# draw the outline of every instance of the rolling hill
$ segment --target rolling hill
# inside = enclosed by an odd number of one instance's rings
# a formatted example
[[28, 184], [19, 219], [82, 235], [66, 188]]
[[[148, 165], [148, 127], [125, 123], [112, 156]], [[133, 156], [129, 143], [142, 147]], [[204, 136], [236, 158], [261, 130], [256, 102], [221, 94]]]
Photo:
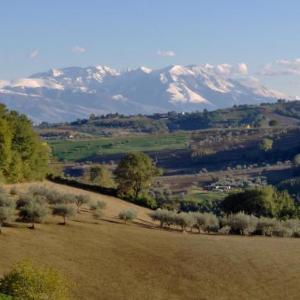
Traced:
[[[72, 292], [72, 299], [130, 299], [134, 300], [145, 299], [175, 299], [234, 299], [297, 299], [300, 292], [299, 274], [300, 270], [300, 245], [298, 239], [257, 237], [224, 236], [199, 234], [183, 234], [177, 231], [160, 230], [147, 220], [147, 210], [136, 207], [140, 215], [140, 220], [133, 224], [125, 225], [116, 219], [116, 214], [119, 210], [133, 205], [117, 199], [58, 185], [47, 183], [48, 187], [75, 193], [89, 193], [93, 198], [106, 201], [108, 205], [103, 220], [96, 222], [84, 211], [65, 226], [58, 225], [59, 220], [51, 216], [45, 224], [39, 224], [36, 230], [30, 230], [24, 225], [6, 228], [0, 238], [1, 249], [0, 264], [0, 275], [9, 271], [15, 262], [25, 258], [30, 258], [35, 262], [58, 269], [73, 283]], [[20, 185], [18, 189], [23, 189], [29, 185]]]

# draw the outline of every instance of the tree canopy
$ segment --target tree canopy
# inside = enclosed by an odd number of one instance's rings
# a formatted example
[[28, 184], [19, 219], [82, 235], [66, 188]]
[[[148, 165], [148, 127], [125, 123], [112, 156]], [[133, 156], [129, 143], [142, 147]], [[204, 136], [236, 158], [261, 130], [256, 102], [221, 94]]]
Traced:
[[286, 191], [279, 191], [275, 188], [271, 186], [265, 186], [267, 187], [246, 190], [238, 193], [232, 194], [226, 197], [221, 204], [221, 209], [226, 213], [233, 213], [244, 212], [248, 214], [252, 214], [258, 216], [275, 217], [279, 218], [292, 217], [296, 214], [296, 207], [294, 201]]
[[151, 158], [147, 155], [143, 153], [139, 152], [133, 152], [135, 153], [130, 153], [123, 157], [115, 171], [116, 181], [118, 184], [118, 189], [120, 194], [131, 197], [137, 199], [144, 190], [150, 187], [151, 181], [153, 177], [159, 175], [160, 171], [155, 165]]
[[18, 114], [17, 112], [7, 110], [3, 104], [0, 104], [0, 182], [7, 183], [12, 183], [42, 179], [46, 174], [48, 170], [49, 154], [49, 148], [47, 144], [42, 142], [37, 134], [33, 130], [31, 121], [26, 116]]

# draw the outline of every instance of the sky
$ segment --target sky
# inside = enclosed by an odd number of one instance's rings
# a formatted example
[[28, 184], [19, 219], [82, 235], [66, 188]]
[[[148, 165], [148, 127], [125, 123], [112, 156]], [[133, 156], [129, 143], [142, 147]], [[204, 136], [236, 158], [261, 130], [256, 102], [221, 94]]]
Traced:
[[192, 64], [237, 65], [242, 63], [248, 75], [256, 77], [269, 87], [282, 91], [290, 95], [300, 95], [300, 1], [294, 0], [160, 0], [56, 0], [47, 1], [28, 0], [0, 0], [0, 79], [14, 79], [50, 69], [71, 66], [107, 65], [119, 69], [131, 68], [142, 66], [158, 68], [173, 64], [187, 65]]

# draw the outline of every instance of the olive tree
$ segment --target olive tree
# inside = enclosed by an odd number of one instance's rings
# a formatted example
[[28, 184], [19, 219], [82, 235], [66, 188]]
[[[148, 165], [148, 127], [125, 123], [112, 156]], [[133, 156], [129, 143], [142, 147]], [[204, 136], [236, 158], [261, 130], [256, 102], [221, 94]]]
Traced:
[[128, 210], [124, 210], [119, 213], [119, 218], [125, 222], [125, 224], [129, 221], [133, 221], [137, 216], [137, 212], [135, 210], [129, 209]]
[[194, 216], [195, 222], [194, 226], [201, 232], [201, 230], [206, 232], [217, 231], [219, 228], [219, 221], [215, 214], [209, 213], [195, 213], [193, 214]]
[[66, 222], [67, 218], [73, 217], [75, 214], [75, 210], [74, 206], [73, 206], [69, 204], [57, 204], [53, 209], [52, 214], [55, 215], [63, 217], [63, 225], [66, 225]]
[[80, 208], [83, 206], [81, 205], [88, 204], [90, 201], [90, 197], [87, 195], [76, 195], [74, 199], [74, 201], [77, 207], [77, 212], [80, 213]]
[[265, 152], [267, 152], [271, 150], [272, 150], [273, 146], [273, 140], [268, 138], [264, 138], [260, 144], [260, 146], [259, 144], [261, 150]]
[[35, 224], [37, 223], [41, 223], [49, 213], [49, 210], [46, 204], [47, 203], [41, 203], [35, 198], [33, 198], [20, 208], [19, 216], [23, 221], [27, 222], [31, 222], [32, 224], [31, 228], [35, 230]]

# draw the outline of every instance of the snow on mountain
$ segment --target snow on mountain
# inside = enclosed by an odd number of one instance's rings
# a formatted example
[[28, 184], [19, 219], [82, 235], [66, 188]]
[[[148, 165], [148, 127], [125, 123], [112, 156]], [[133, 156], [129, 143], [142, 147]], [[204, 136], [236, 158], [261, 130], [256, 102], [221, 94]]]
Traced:
[[36, 122], [45, 121], [52, 122], [67, 121], [85, 117], [92, 113], [101, 114], [116, 112], [126, 114], [163, 112], [172, 111], [187, 111], [223, 108], [238, 104], [254, 104], [265, 102], [274, 101], [279, 98], [287, 98], [284, 94], [267, 88], [260, 84], [257, 79], [246, 76], [245, 68], [235, 67], [226, 64], [215, 66], [208, 64], [204, 65], [192, 65], [188, 66], [174, 65], [161, 69], [152, 70], [146, 67], [121, 71], [105, 66], [93, 66], [85, 68], [77, 67], [72, 67], [57, 69], [52, 69], [46, 72], [34, 74], [29, 77], [10, 81], [0, 80], [0, 102], [4, 103], [10, 108], [27, 114]]
[[41, 88], [56, 89], [60, 90], [64, 89], [64, 86], [52, 80], [41, 79], [37, 78], [23, 78], [25, 79], [14, 80], [9, 82], [8, 86], [11, 88], [15, 88], [19, 87], [24, 89], [27, 88], [35, 88], [33, 89]]

